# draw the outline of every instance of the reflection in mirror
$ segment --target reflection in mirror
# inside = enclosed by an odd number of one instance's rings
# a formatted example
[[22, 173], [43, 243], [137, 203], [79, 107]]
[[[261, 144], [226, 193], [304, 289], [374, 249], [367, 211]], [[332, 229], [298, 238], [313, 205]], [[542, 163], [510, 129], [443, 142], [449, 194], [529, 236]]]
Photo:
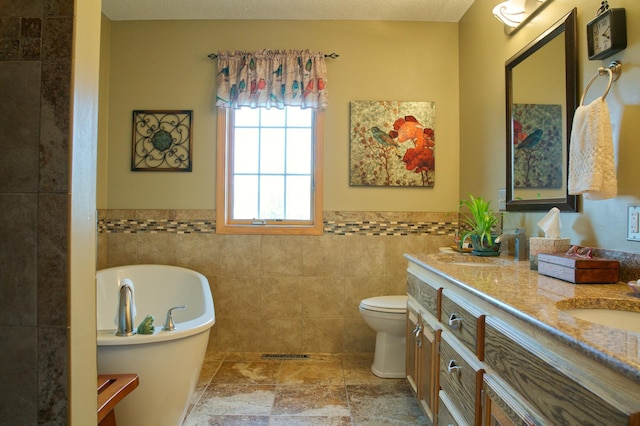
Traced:
[[554, 207], [567, 211], [577, 211], [577, 197], [568, 195], [567, 186], [568, 155], [571, 126], [577, 103], [577, 54], [576, 9], [574, 9], [506, 62], [505, 69], [506, 92], [507, 172], [506, 194], [507, 211], [534, 211], [547, 210]]

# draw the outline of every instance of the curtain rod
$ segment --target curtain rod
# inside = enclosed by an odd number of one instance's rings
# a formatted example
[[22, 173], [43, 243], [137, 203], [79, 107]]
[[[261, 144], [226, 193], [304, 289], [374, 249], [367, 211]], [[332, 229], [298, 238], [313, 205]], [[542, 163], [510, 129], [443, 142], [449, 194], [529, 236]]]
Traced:
[[[339, 57], [339, 54], [335, 53], [331, 53], [329, 54], [325, 54], [324, 57], [327, 58], [335, 59]], [[218, 55], [214, 53], [210, 53], [212, 54], [207, 55], [207, 57], [213, 60], [213, 59], [217, 59]]]

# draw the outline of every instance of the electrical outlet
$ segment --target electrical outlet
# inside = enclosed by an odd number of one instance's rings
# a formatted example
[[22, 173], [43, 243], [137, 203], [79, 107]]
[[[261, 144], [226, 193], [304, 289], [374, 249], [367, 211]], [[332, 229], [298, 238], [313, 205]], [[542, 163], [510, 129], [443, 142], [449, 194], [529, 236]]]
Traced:
[[627, 220], [627, 240], [634, 241], [640, 241], [640, 205], [628, 205]]
[[499, 189], [498, 190], [498, 210], [501, 211], [506, 211], [506, 190], [505, 188], [501, 188]]

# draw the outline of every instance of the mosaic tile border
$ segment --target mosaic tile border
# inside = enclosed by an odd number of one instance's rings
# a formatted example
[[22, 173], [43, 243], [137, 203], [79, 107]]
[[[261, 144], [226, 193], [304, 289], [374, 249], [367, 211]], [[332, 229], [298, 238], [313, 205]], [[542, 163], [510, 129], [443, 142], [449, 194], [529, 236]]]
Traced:
[[352, 221], [346, 222], [328, 221], [324, 221], [324, 234], [345, 235], [389, 236], [426, 235], [447, 235], [454, 236], [458, 226], [457, 222], [413, 222], [391, 221], [387, 222], [367, 221]]
[[[329, 221], [325, 220], [323, 223], [325, 235], [362, 236], [397, 236], [420, 235], [445, 235], [454, 236], [458, 228], [458, 223], [454, 221], [410, 221]], [[98, 232], [106, 234], [122, 233], [127, 234], [150, 233], [175, 233], [179, 234], [206, 233], [216, 233], [215, 221], [207, 220], [153, 220], [131, 219], [100, 219], [98, 223]]]
[[[437, 212], [358, 212], [324, 211], [324, 235], [351, 236], [449, 236], [453, 237], [458, 229], [457, 212], [443, 213]], [[188, 234], [216, 234], [215, 211], [211, 210], [129, 210], [99, 210], [98, 233], [103, 234], [150, 234], [165, 233]], [[593, 255], [599, 257], [620, 260], [620, 280], [624, 282], [640, 278], [640, 254], [595, 248]], [[139, 217], [135, 219], [122, 219], [122, 217]], [[167, 216], [171, 219], [161, 219]]]
[[176, 233], [180, 234], [201, 233], [215, 233], [215, 221], [199, 220], [186, 221], [170, 220], [151, 220], [129, 219], [102, 219], [98, 221], [98, 233], [122, 233], [126, 234], [149, 233]]

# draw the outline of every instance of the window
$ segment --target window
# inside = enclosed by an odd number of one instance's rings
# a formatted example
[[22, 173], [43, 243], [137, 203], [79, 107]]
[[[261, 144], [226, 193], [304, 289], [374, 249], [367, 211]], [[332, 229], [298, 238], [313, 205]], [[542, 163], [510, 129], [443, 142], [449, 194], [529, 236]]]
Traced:
[[313, 234], [318, 235], [322, 233], [322, 140], [321, 136], [322, 112], [290, 106], [284, 109], [262, 108], [218, 109], [218, 137], [216, 229], [218, 233], [285, 234]]

